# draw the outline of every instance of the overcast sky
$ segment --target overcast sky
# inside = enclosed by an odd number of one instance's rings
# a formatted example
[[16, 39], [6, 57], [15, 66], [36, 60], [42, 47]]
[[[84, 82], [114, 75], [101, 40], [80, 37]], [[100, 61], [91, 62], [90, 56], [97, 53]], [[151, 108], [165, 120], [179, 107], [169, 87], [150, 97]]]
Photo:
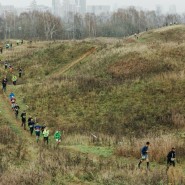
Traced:
[[[103, 5], [107, 4], [112, 6], [111, 7], [129, 6], [133, 5], [134, 6], [141, 7], [144, 9], [150, 9], [154, 10], [156, 7], [156, 5], [160, 5], [162, 6], [164, 11], [168, 11], [170, 5], [175, 5], [176, 7], [177, 12], [185, 12], [185, 0], [87, 0], [87, 4], [90, 5]], [[0, 0], [0, 3], [4, 5], [14, 4], [16, 7], [22, 7], [27, 6], [30, 4], [31, 0]], [[51, 5], [52, 0], [37, 0], [38, 5], [39, 4], [43, 4], [48, 6], [52, 6]]]

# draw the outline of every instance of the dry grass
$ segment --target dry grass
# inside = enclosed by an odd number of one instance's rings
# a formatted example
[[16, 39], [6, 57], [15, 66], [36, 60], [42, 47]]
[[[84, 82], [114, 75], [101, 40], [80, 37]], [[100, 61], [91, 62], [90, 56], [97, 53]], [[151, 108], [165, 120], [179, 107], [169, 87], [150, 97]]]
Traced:
[[185, 153], [185, 151], [183, 148], [185, 145], [184, 141], [182, 140], [181, 140], [175, 136], [171, 135], [164, 135], [158, 136], [152, 135], [141, 139], [131, 138], [129, 142], [127, 139], [121, 143], [121, 147], [120, 145], [116, 150], [116, 154], [120, 156], [129, 157], [134, 157], [139, 159], [140, 157], [140, 152], [142, 147], [142, 145], [143, 147], [148, 140], [151, 144], [149, 153], [150, 157], [150, 160], [153, 161], [164, 163], [165, 163], [167, 154], [168, 154], [172, 147], [176, 147], [177, 153], [180, 155], [177, 155], [177, 159], [178, 157], [179, 159], [183, 157], [183, 153]]

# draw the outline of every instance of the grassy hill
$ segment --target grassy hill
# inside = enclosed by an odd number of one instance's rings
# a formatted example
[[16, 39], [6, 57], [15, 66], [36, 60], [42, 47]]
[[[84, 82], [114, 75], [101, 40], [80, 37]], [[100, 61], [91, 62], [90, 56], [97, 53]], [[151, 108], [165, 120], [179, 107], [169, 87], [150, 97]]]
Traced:
[[[27, 58], [23, 58], [19, 63], [25, 70], [25, 84], [27, 79], [31, 84], [31, 89], [28, 85], [21, 86], [25, 101], [29, 106], [32, 112], [47, 121], [49, 126], [56, 125], [62, 125], [71, 132], [86, 131], [92, 131], [110, 134], [125, 134], [136, 131], [138, 136], [148, 133], [148, 129], [152, 132], [157, 128], [166, 130], [182, 126], [173, 118], [177, 115], [184, 115], [184, 100], [183, 102], [185, 84], [183, 79], [184, 75], [185, 56], [184, 51], [185, 44], [173, 41], [163, 43], [163, 39], [159, 40], [155, 33], [169, 34], [173, 31], [178, 33], [179, 37], [183, 37], [183, 26], [178, 26], [170, 28], [141, 34], [140, 38], [134, 43], [125, 44], [125, 40], [118, 40], [117, 43], [107, 44], [100, 41], [78, 42], [76, 43], [66, 42], [56, 47], [54, 46], [38, 52], [33, 57]], [[80, 61], [65, 72], [59, 73], [63, 68], [77, 59], [92, 48], [97, 48], [93, 53]], [[144, 43], [140, 41], [147, 36], [147, 39]], [[150, 41], [154, 35], [157, 39]], [[42, 113], [39, 116], [38, 112]]]
[[[16, 68], [20, 66], [24, 69], [25, 73], [16, 87], [9, 86], [8, 92], [12, 91], [16, 93], [21, 107], [28, 107], [28, 113], [38, 119], [39, 123], [45, 124], [50, 128], [52, 133], [58, 128], [64, 129], [66, 134], [61, 150], [62, 154], [58, 155], [57, 151], [51, 152], [53, 144], [47, 149], [40, 146], [40, 155], [46, 167], [42, 166], [43, 176], [46, 180], [44, 184], [150, 184], [185, 184], [184, 172], [185, 168], [184, 159], [185, 149], [184, 134], [185, 114], [184, 105], [185, 77], [184, 73], [185, 65], [185, 25], [177, 25], [150, 31], [140, 34], [138, 39], [132, 37], [121, 39], [98, 38], [94, 40], [53, 42], [41, 42], [20, 46], [5, 52], [2, 59], [9, 59], [12, 65]], [[136, 168], [140, 147], [148, 140], [152, 142], [151, 152], [152, 172], [146, 175], [144, 171], [140, 172]], [[179, 166], [165, 175], [165, 156], [173, 145], [177, 148]], [[53, 176], [48, 174], [48, 170], [52, 170]], [[98, 139], [92, 138], [92, 133], [96, 135]], [[58, 165], [65, 160], [65, 165]], [[49, 155], [52, 159], [49, 163]], [[6, 71], [0, 74], [5, 75]]]

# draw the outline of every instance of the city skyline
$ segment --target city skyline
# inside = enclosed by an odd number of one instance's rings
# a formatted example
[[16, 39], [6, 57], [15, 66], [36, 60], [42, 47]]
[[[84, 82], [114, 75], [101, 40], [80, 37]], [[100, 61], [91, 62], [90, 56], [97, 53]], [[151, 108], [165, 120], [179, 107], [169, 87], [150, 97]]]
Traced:
[[[151, 10], [155, 10], [157, 5], [159, 5], [161, 6], [163, 11], [166, 12], [168, 12], [170, 8], [169, 7], [173, 5], [174, 6], [176, 7], [176, 11], [180, 13], [185, 12], [185, 2], [181, 0], [163, 0], [161, 3], [161, 0], [156, 0], [152, 2], [147, 0], [107, 0], [87, 0], [87, 6], [90, 5], [108, 5], [112, 7], [114, 9], [121, 7], [134, 6], [139, 7], [143, 9]], [[11, 2], [10, 2], [6, 0], [1, 0], [0, 3], [0, 4], [5, 5], [13, 5], [16, 7], [28, 7], [30, 4], [32, 0], [28, 1], [22, 0], [16, 1], [18, 0], [11, 0]], [[37, 3], [51, 7], [52, 5], [52, 0], [37, 0]], [[62, 0], [61, 1], [62, 3]]]

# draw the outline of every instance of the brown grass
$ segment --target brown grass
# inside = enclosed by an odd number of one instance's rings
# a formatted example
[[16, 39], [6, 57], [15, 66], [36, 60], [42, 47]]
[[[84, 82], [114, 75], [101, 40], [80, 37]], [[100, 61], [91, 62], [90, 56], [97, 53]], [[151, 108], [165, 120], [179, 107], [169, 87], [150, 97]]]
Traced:
[[180, 158], [183, 157], [183, 154], [185, 151], [183, 148], [185, 145], [184, 141], [179, 139], [176, 137], [172, 135], [168, 135], [154, 136], [151, 135], [150, 137], [143, 139], [139, 139], [131, 138], [131, 140], [129, 141], [127, 140], [123, 141], [122, 146], [118, 147], [116, 150], [116, 155], [127, 157], [134, 157], [139, 159], [140, 157], [140, 152], [142, 147], [142, 145], [143, 147], [148, 140], [151, 144], [149, 153], [151, 162], [152, 161], [160, 162], [164, 163], [166, 161], [166, 157], [168, 153], [171, 149], [172, 147], [176, 147], [177, 153], [179, 153], [178, 157]]

